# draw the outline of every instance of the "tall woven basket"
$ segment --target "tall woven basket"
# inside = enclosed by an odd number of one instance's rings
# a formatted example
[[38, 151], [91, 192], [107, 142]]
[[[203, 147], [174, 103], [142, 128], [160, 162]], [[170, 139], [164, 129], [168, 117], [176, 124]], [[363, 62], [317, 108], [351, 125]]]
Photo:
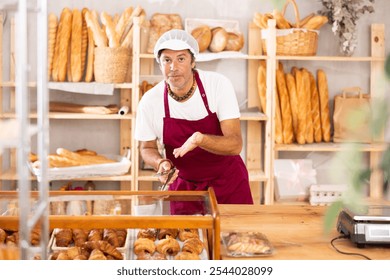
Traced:
[[[286, 29], [276, 29], [276, 55], [297, 56], [311, 56], [316, 55], [317, 48], [318, 42], [319, 31], [300, 28], [300, 18], [298, 8], [296, 2], [293, 0], [287, 0], [283, 8], [283, 14], [284, 16], [288, 4], [292, 4], [294, 8], [296, 24], [296, 28]], [[264, 54], [267, 54], [267, 40], [269, 36], [269, 29], [265, 29], [261, 31], [262, 39], [262, 46]]]
[[96, 47], [95, 50], [94, 69], [95, 81], [102, 83], [121, 83], [125, 82], [126, 77], [130, 59], [130, 51], [128, 48], [120, 47], [116, 48], [108, 47]]

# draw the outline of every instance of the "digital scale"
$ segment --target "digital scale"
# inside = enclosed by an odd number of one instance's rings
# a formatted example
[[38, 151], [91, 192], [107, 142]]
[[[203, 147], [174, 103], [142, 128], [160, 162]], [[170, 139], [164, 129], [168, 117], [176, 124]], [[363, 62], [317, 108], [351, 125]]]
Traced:
[[356, 243], [357, 247], [361, 248], [368, 244], [390, 244], [390, 205], [371, 205], [364, 207], [363, 211], [355, 212], [346, 208], [341, 211], [338, 217], [337, 226], [338, 232], [348, 235], [352, 242]]

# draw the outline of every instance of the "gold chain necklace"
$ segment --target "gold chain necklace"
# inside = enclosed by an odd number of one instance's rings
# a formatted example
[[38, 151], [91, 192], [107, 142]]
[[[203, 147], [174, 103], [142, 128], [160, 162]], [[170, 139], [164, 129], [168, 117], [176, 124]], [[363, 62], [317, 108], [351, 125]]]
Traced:
[[176, 95], [171, 89], [168, 83], [167, 82], [167, 87], [169, 95], [175, 100], [179, 102], [186, 100], [192, 95], [196, 87], [196, 85], [195, 74], [193, 77], [193, 82], [192, 86], [188, 92], [185, 95], [181, 96]]

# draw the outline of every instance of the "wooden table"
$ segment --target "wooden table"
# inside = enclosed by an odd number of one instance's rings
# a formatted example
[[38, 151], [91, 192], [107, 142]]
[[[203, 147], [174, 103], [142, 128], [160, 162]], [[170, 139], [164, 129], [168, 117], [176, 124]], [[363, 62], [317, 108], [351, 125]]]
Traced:
[[[221, 231], [230, 231], [234, 230], [243, 231], [257, 231], [265, 234], [274, 247], [275, 250], [273, 256], [262, 257], [262, 259], [301, 260], [335, 260], [339, 259], [356, 260], [363, 260], [362, 256], [347, 255], [339, 253], [331, 246], [330, 241], [335, 237], [340, 235], [337, 231], [335, 225], [329, 234], [324, 234], [324, 218], [326, 207], [316, 206], [292, 205], [218, 205], [220, 213]], [[368, 245], [363, 248], [357, 248], [356, 244], [347, 239], [340, 239], [335, 241], [335, 246], [340, 250], [348, 252], [363, 254], [372, 259], [385, 260], [390, 260], [390, 247]], [[221, 259], [234, 259], [227, 256], [223, 246], [221, 246]]]

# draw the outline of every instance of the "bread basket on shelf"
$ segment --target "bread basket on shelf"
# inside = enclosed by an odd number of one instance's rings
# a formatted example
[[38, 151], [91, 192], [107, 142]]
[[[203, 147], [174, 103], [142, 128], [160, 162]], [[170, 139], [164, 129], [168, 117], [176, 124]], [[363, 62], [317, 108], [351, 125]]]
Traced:
[[125, 82], [127, 71], [129, 67], [130, 57], [130, 49], [123, 47], [115, 47], [117, 48], [109, 47], [96, 47], [95, 50], [94, 69], [94, 73], [96, 82], [105, 83], [121, 83]]
[[[284, 15], [287, 7], [290, 2], [293, 5], [295, 14], [295, 28], [283, 29], [276, 29], [276, 55], [307, 56], [311, 56], [316, 55], [318, 43], [319, 30], [316, 30], [303, 28], [300, 21], [300, 17], [297, 5], [294, 0], [288, 0], [285, 4], [283, 8], [282, 14]], [[262, 39], [262, 46], [264, 54], [267, 54], [267, 40], [270, 35], [269, 29], [264, 29], [261, 31]]]

